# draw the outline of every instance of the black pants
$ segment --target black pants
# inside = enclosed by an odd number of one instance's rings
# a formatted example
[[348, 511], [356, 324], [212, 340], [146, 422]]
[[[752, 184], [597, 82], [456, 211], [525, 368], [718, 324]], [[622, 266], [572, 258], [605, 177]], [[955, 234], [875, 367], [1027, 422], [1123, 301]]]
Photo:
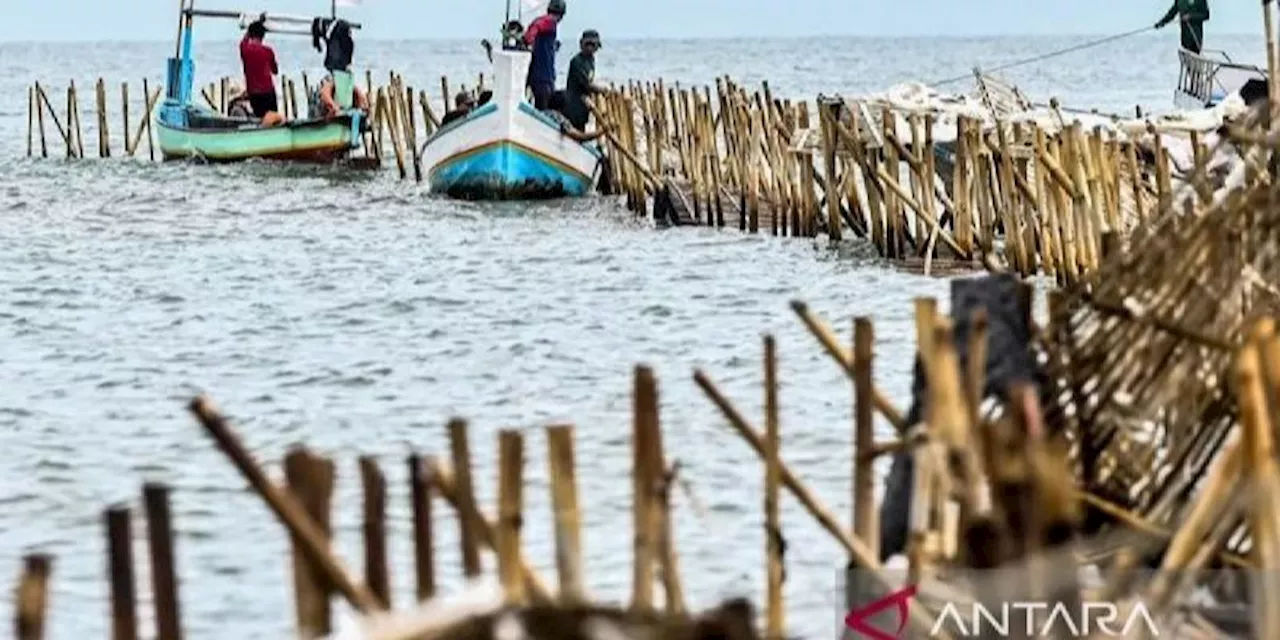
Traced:
[[555, 90], [553, 83], [530, 82], [529, 86], [532, 91], [534, 98], [534, 107], [539, 110], [543, 110], [549, 108], [549, 101], [550, 97]]
[[1196, 21], [1185, 21], [1181, 23], [1181, 47], [1195, 53], [1200, 53], [1202, 49], [1203, 39], [1203, 23]]
[[274, 91], [272, 93], [266, 94], [249, 94], [249, 100], [256, 117], [261, 118], [265, 117], [268, 112], [278, 111], [277, 97]]

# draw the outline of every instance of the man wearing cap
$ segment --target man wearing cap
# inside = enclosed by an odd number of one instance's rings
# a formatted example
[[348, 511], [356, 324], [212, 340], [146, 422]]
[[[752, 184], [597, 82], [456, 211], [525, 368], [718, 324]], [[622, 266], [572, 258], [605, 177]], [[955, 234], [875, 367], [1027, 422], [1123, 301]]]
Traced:
[[466, 117], [474, 107], [474, 103], [470, 94], [464, 91], [458, 93], [455, 98], [455, 109], [448, 112], [443, 116], [440, 122], [441, 127], [455, 121]]
[[580, 41], [580, 52], [574, 56], [570, 62], [565, 92], [565, 116], [577, 129], [585, 130], [590, 114], [585, 97], [604, 91], [594, 83], [595, 71], [595, 55], [602, 45], [597, 30], [589, 29], [583, 32]]
[[555, 59], [557, 44], [557, 28], [566, 11], [566, 0], [549, 0], [546, 14], [535, 19], [524, 33], [523, 42], [531, 51], [532, 55], [526, 83], [534, 95], [534, 107], [540, 110], [546, 109], [549, 96], [554, 90], [556, 78]]

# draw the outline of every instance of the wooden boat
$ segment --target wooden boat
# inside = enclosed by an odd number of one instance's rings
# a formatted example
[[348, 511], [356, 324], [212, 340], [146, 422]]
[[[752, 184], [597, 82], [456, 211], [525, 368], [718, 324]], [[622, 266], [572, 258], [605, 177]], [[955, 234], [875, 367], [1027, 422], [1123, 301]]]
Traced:
[[[208, 106], [193, 102], [194, 64], [192, 57], [193, 19], [197, 17], [239, 19], [243, 28], [248, 12], [194, 9], [194, 0], [180, 0], [179, 26], [175, 57], [169, 59], [165, 98], [154, 115], [158, 143], [164, 159], [198, 159], [213, 162], [233, 162], [256, 158], [304, 162], [327, 163], [343, 159], [360, 146], [364, 114], [356, 108], [347, 108], [334, 117], [296, 120], [266, 128], [251, 120], [230, 117]], [[268, 24], [270, 33], [310, 35], [310, 30], [301, 26], [311, 24], [312, 18], [291, 16], [269, 15]]]
[[427, 169], [430, 191], [464, 199], [535, 199], [585, 196], [592, 190], [599, 176], [602, 154], [595, 144], [578, 142], [563, 133], [555, 119], [538, 111], [525, 99], [524, 90], [530, 56], [528, 52], [510, 49], [492, 52], [494, 84], [491, 101], [477, 107], [466, 116], [439, 129], [423, 144], [421, 158]]
[[1236, 63], [1223, 51], [1205, 51], [1197, 53], [1184, 49], [1179, 49], [1180, 70], [1178, 82], [1174, 97], [1174, 105], [1180, 109], [1197, 110], [1214, 106], [1230, 95], [1239, 91], [1251, 80], [1258, 80], [1265, 83], [1267, 76], [1266, 71], [1254, 65]]

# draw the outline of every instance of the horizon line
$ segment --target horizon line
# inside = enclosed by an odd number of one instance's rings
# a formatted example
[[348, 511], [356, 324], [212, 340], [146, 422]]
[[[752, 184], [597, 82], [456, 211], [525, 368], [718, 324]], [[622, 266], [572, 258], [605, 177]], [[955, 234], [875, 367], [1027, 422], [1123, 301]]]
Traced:
[[[1107, 37], [1114, 34], [1092, 33], [1060, 33], [1027, 32], [1023, 33], [959, 34], [952, 33], [930, 34], [807, 34], [769, 35], [751, 34], [687, 36], [622, 35], [609, 37], [613, 42], [703, 41], [728, 41], [744, 39], [770, 41], [789, 41], [811, 39], [849, 39], [872, 40], [905, 39], [933, 39], [953, 41], [959, 40], [1044, 37], [1060, 38]], [[21, 40], [0, 40], [0, 45], [63, 44], [169, 44], [173, 39], [67, 39]], [[476, 41], [477, 37], [386, 37], [373, 36], [359, 39], [363, 42], [420, 42], [443, 43], [470, 43]], [[1220, 37], [1262, 37], [1262, 34], [1243, 32], [1214, 34]], [[221, 43], [235, 41], [235, 38], [196, 38], [195, 42]], [[1155, 37], [1153, 33], [1133, 34], [1138, 38]], [[299, 37], [299, 42], [306, 42], [305, 38]]]

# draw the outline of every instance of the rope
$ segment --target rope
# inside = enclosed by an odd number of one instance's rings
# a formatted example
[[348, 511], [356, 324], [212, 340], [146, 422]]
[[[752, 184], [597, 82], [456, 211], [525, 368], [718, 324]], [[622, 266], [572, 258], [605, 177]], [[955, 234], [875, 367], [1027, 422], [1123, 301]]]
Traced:
[[[983, 71], [987, 72], [995, 72], [1028, 64], [1098, 46], [1117, 40], [1143, 33], [1157, 28], [1149, 25], [1138, 29], [1092, 41], [1055, 51], [1001, 65]], [[973, 77], [973, 72], [963, 74], [931, 83], [929, 86], [939, 86], [965, 80]]]

